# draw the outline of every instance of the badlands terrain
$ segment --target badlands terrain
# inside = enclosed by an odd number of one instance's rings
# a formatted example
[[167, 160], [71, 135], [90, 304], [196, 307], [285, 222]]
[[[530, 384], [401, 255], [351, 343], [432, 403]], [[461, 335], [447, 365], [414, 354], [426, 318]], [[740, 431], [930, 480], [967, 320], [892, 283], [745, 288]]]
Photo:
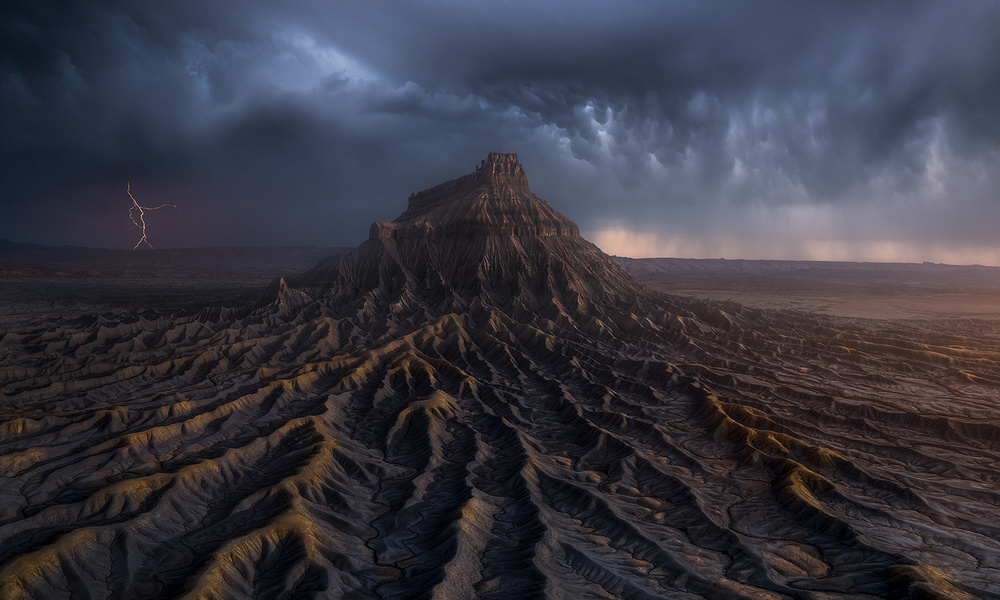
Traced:
[[585, 240], [571, 221], [531, 193], [517, 155], [491, 154], [473, 173], [413, 195], [395, 221], [375, 223], [366, 242], [354, 249], [297, 249], [212, 250], [0, 255], [0, 599], [435, 598], [697, 599], [1000, 598], [1000, 328], [996, 270], [972, 267], [613, 259]]

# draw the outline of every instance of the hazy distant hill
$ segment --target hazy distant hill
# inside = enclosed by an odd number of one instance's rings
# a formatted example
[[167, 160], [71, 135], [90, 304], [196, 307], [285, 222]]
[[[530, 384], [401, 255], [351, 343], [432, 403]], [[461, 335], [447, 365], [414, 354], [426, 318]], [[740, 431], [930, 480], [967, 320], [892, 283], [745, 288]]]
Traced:
[[893, 284], [912, 284], [916, 283], [946, 287], [1000, 287], [1000, 267], [977, 265], [952, 265], [936, 263], [891, 263], [776, 260], [649, 258], [641, 259], [614, 257], [633, 276], [641, 277], [657, 275], [707, 278], [744, 276], [748, 278], [788, 278], [829, 283], [858, 284], [884, 283]]
[[15, 242], [5, 239], [0, 239], [0, 253], [51, 253], [74, 252], [87, 252], [104, 251], [104, 249], [68, 245], [56, 246], [51, 246], [38, 244]]

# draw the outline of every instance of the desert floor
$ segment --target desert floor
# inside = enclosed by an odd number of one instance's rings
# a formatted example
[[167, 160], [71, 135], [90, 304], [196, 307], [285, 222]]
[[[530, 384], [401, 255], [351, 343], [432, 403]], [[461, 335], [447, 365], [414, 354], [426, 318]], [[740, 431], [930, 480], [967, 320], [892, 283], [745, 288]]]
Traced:
[[[336, 248], [244, 248], [0, 255], [0, 598], [618, 598], [751, 599], [1000, 598], [1000, 552], [997, 402], [1000, 385], [1000, 268], [923, 265], [618, 259], [642, 284], [675, 296], [649, 294], [629, 309], [612, 306], [596, 317], [474, 305], [465, 312], [424, 316], [424, 306], [399, 303], [389, 284], [409, 282], [386, 269], [391, 282], [375, 282], [377, 303], [334, 304], [310, 288], [268, 284], [344, 251]], [[378, 310], [402, 314], [394, 331]], [[552, 306], [565, 307], [574, 296], [564, 292]]]
[[934, 264], [902, 264], [784, 261], [663, 259], [622, 259], [623, 266], [643, 284], [657, 291], [697, 298], [734, 301], [748, 306], [806, 311], [850, 317], [877, 319], [897, 319], [1000, 318], [1000, 267], [958, 266]]

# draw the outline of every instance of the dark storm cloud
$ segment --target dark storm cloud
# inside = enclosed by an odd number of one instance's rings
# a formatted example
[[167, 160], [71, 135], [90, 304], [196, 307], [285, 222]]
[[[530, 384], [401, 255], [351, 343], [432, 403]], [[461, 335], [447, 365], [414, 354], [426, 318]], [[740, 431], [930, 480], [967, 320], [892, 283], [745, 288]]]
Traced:
[[410, 192], [464, 173], [491, 150], [520, 152], [535, 190], [597, 235], [609, 227], [660, 237], [749, 240], [739, 252], [764, 254], [751, 238], [790, 239], [779, 251], [802, 254], [805, 242], [911, 244], [989, 244], [1000, 217], [996, 208], [1000, 146], [1000, 8], [994, 2], [788, 2], [709, 3], [453, 2], [223, 3], [26, 3], [10, 5], [0, 20], [0, 119], [3, 199], [0, 236], [35, 241], [127, 245], [131, 234], [122, 230], [122, 189], [127, 179], [151, 201], [176, 201], [186, 206], [184, 217], [165, 232], [171, 245], [289, 243], [338, 244], [359, 242], [371, 220], [393, 218]]

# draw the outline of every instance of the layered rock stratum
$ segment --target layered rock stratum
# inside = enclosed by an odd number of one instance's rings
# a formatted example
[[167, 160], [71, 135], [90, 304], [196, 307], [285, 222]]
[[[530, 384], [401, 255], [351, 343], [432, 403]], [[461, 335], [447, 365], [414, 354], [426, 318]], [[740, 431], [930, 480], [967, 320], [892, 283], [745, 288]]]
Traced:
[[180, 313], [120, 309], [82, 316], [36, 315], [0, 329], [0, 598], [564, 598], [695, 599], [1000, 598], [1000, 425], [1000, 327], [990, 321], [864, 321], [659, 295], [635, 283], [614, 261], [581, 237], [574, 224], [532, 193], [516, 155], [492, 154], [471, 174], [414, 195], [399, 219], [373, 225], [367, 242], [296, 277], [278, 280], [251, 305]]

